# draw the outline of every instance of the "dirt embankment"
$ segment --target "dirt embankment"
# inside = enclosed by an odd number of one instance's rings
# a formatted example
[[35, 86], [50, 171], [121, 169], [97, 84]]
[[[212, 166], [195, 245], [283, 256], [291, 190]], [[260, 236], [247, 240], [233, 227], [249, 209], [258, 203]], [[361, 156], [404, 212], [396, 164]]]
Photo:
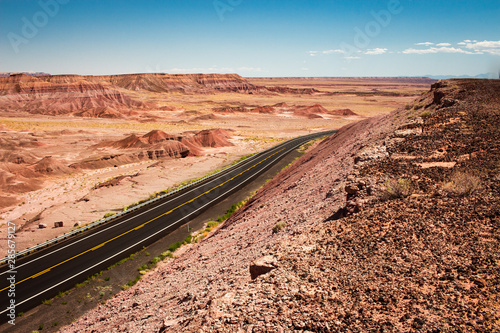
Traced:
[[187, 246], [175, 259], [163, 263], [134, 286], [62, 330], [62, 332], [123, 331], [148, 332], [327, 331], [445, 332], [449, 331], [492, 332], [500, 329], [500, 250], [500, 80], [450, 80], [436, 83], [430, 92], [415, 102], [386, 116], [368, 119], [344, 127], [270, 182], [241, 210], [204, 241]]

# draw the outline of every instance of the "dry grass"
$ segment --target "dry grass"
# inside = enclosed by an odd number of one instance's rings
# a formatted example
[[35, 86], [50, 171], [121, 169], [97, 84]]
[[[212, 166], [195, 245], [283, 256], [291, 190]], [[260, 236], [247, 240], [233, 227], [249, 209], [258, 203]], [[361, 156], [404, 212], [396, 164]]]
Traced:
[[398, 179], [390, 179], [385, 182], [386, 191], [384, 192], [383, 199], [387, 200], [392, 199], [402, 198], [410, 196], [412, 192], [411, 180], [406, 178], [400, 178]]
[[449, 194], [447, 195], [458, 196], [465, 196], [470, 195], [480, 189], [481, 185], [481, 180], [477, 177], [473, 175], [467, 173], [459, 172], [455, 172], [451, 177], [450, 181], [444, 184], [443, 185], [443, 190]]

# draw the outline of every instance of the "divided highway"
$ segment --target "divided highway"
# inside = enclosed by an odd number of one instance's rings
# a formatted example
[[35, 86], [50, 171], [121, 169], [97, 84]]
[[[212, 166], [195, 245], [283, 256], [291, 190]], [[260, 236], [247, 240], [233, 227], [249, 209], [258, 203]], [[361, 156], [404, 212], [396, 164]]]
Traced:
[[335, 133], [335, 130], [312, 134], [287, 141], [254, 156], [239, 164], [200, 183], [130, 213], [119, 217], [103, 225], [24, 257], [16, 259], [14, 271], [4, 264], [0, 268], [0, 323], [9, 320], [10, 304], [15, 304], [15, 313], [23, 312], [54, 296], [60, 291], [65, 291], [95, 273], [100, 271], [164, 236], [195, 217], [211, 206], [226, 198], [253, 180], [299, 146], [313, 139]]

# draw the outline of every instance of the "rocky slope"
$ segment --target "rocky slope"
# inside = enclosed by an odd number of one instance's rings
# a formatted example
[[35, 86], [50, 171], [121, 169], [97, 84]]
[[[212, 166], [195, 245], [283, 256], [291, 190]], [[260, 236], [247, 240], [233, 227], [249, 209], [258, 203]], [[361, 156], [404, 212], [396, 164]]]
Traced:
[[436, 83], [428, 93], [414, 103], [383, 117], [372, 118], [344, 127], [335, 135], [327, 139], [264, 187], [237, 213], [202, 242], [185, 247], [175, 259], [164, 262], [135, 285], [67, 327], [61, 332], [240, 332], [328, 331], [353, 332], [383, 331], [396, 332], [491, 332], [500, 330], [500, 257], [500, 80], [450, 80]]

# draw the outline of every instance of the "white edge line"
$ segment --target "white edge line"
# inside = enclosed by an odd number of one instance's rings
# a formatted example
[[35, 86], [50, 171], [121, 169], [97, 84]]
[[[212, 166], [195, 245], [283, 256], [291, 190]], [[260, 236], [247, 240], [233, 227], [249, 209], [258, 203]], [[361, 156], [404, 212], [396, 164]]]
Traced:
[[[133, 216], [125, 220], [115, 224], [111, 225], [104, 229], [100, 231], [92, 233], [92, 234], [80, 239], [73, 242], [60, 248], [54, 250], [46, 254], [33, 259], [18, 266], [16, 266], [16, 269], [22, 267], [26, 265], [34, 262], [45, 257], [53, 254], [68, 247], [95, 236], [103, 232], [108, 231], [115, 227], [127, 222], [140, 216], [151, 211], [171, 202], [171, 199], [161, 204], [153, 207], [143, 212]], [[181, 198], [199, 188], [194, 186], [194, 188], [178, 197], [174, 198], [176, 199]], [[216, 177], [205, 185], [207, 185], [227, 174]], [[277, 145], [270, 148], [269, 147], [269, 151], [279, 147], [281, 144]], [[9, 269], [4, 272], [0, 273], [0, 276], [9, 273]], [[240, 167], [246, 163], [250, 162], [248, 158], [247, 160], [241, 161], [243, 162]], [[298, 139], [298, 138], [288, 140], [291, 141]], [[291, 143], [287, 141], [282, 144]], [[7, 260], [7, 257], [1, 260]], [[257, 154], [265, 153], [265, 151], [262, 152]], [[222, 171], [228, 171], [227, 169]]]
[[[125, 220], [115, 224], [111, 225], [104, 229], [100, 231], [93, 233], [92, 234], [80, 239], [60, 248], [54, 250], [42, 256], [41, 256], [15, 267], [19, 268], [36, 261], [45, 257], [53, 254], [68, 247], [78, 243], [96, 235], [100, 234], [102, 232], [108, 231], [113, 228], [127, 222], [140, 216], [151, 211], [171, 202], [171, 199], [161, 204], [153, 207], [143, 212], [133, 216]], [[198, 187], [194, 187], [194, 188], [178, 197], [174, 198], [176, 199], [181, 198], [186, 195], [198, 189]], [[225, 174], [217, 177], [212, 180], [205, 185], [209, 184], [225, 175]], [[7, 271], [0, 273], [0, 276], [4, 274], [8, 274], [9, 272], [7, 269]], [[1, 260], [5, 260], [5, 258]], [[240, 165], [243, 166], [244, 164]], [[226, 171], [228, 170], [223, 170]]]

